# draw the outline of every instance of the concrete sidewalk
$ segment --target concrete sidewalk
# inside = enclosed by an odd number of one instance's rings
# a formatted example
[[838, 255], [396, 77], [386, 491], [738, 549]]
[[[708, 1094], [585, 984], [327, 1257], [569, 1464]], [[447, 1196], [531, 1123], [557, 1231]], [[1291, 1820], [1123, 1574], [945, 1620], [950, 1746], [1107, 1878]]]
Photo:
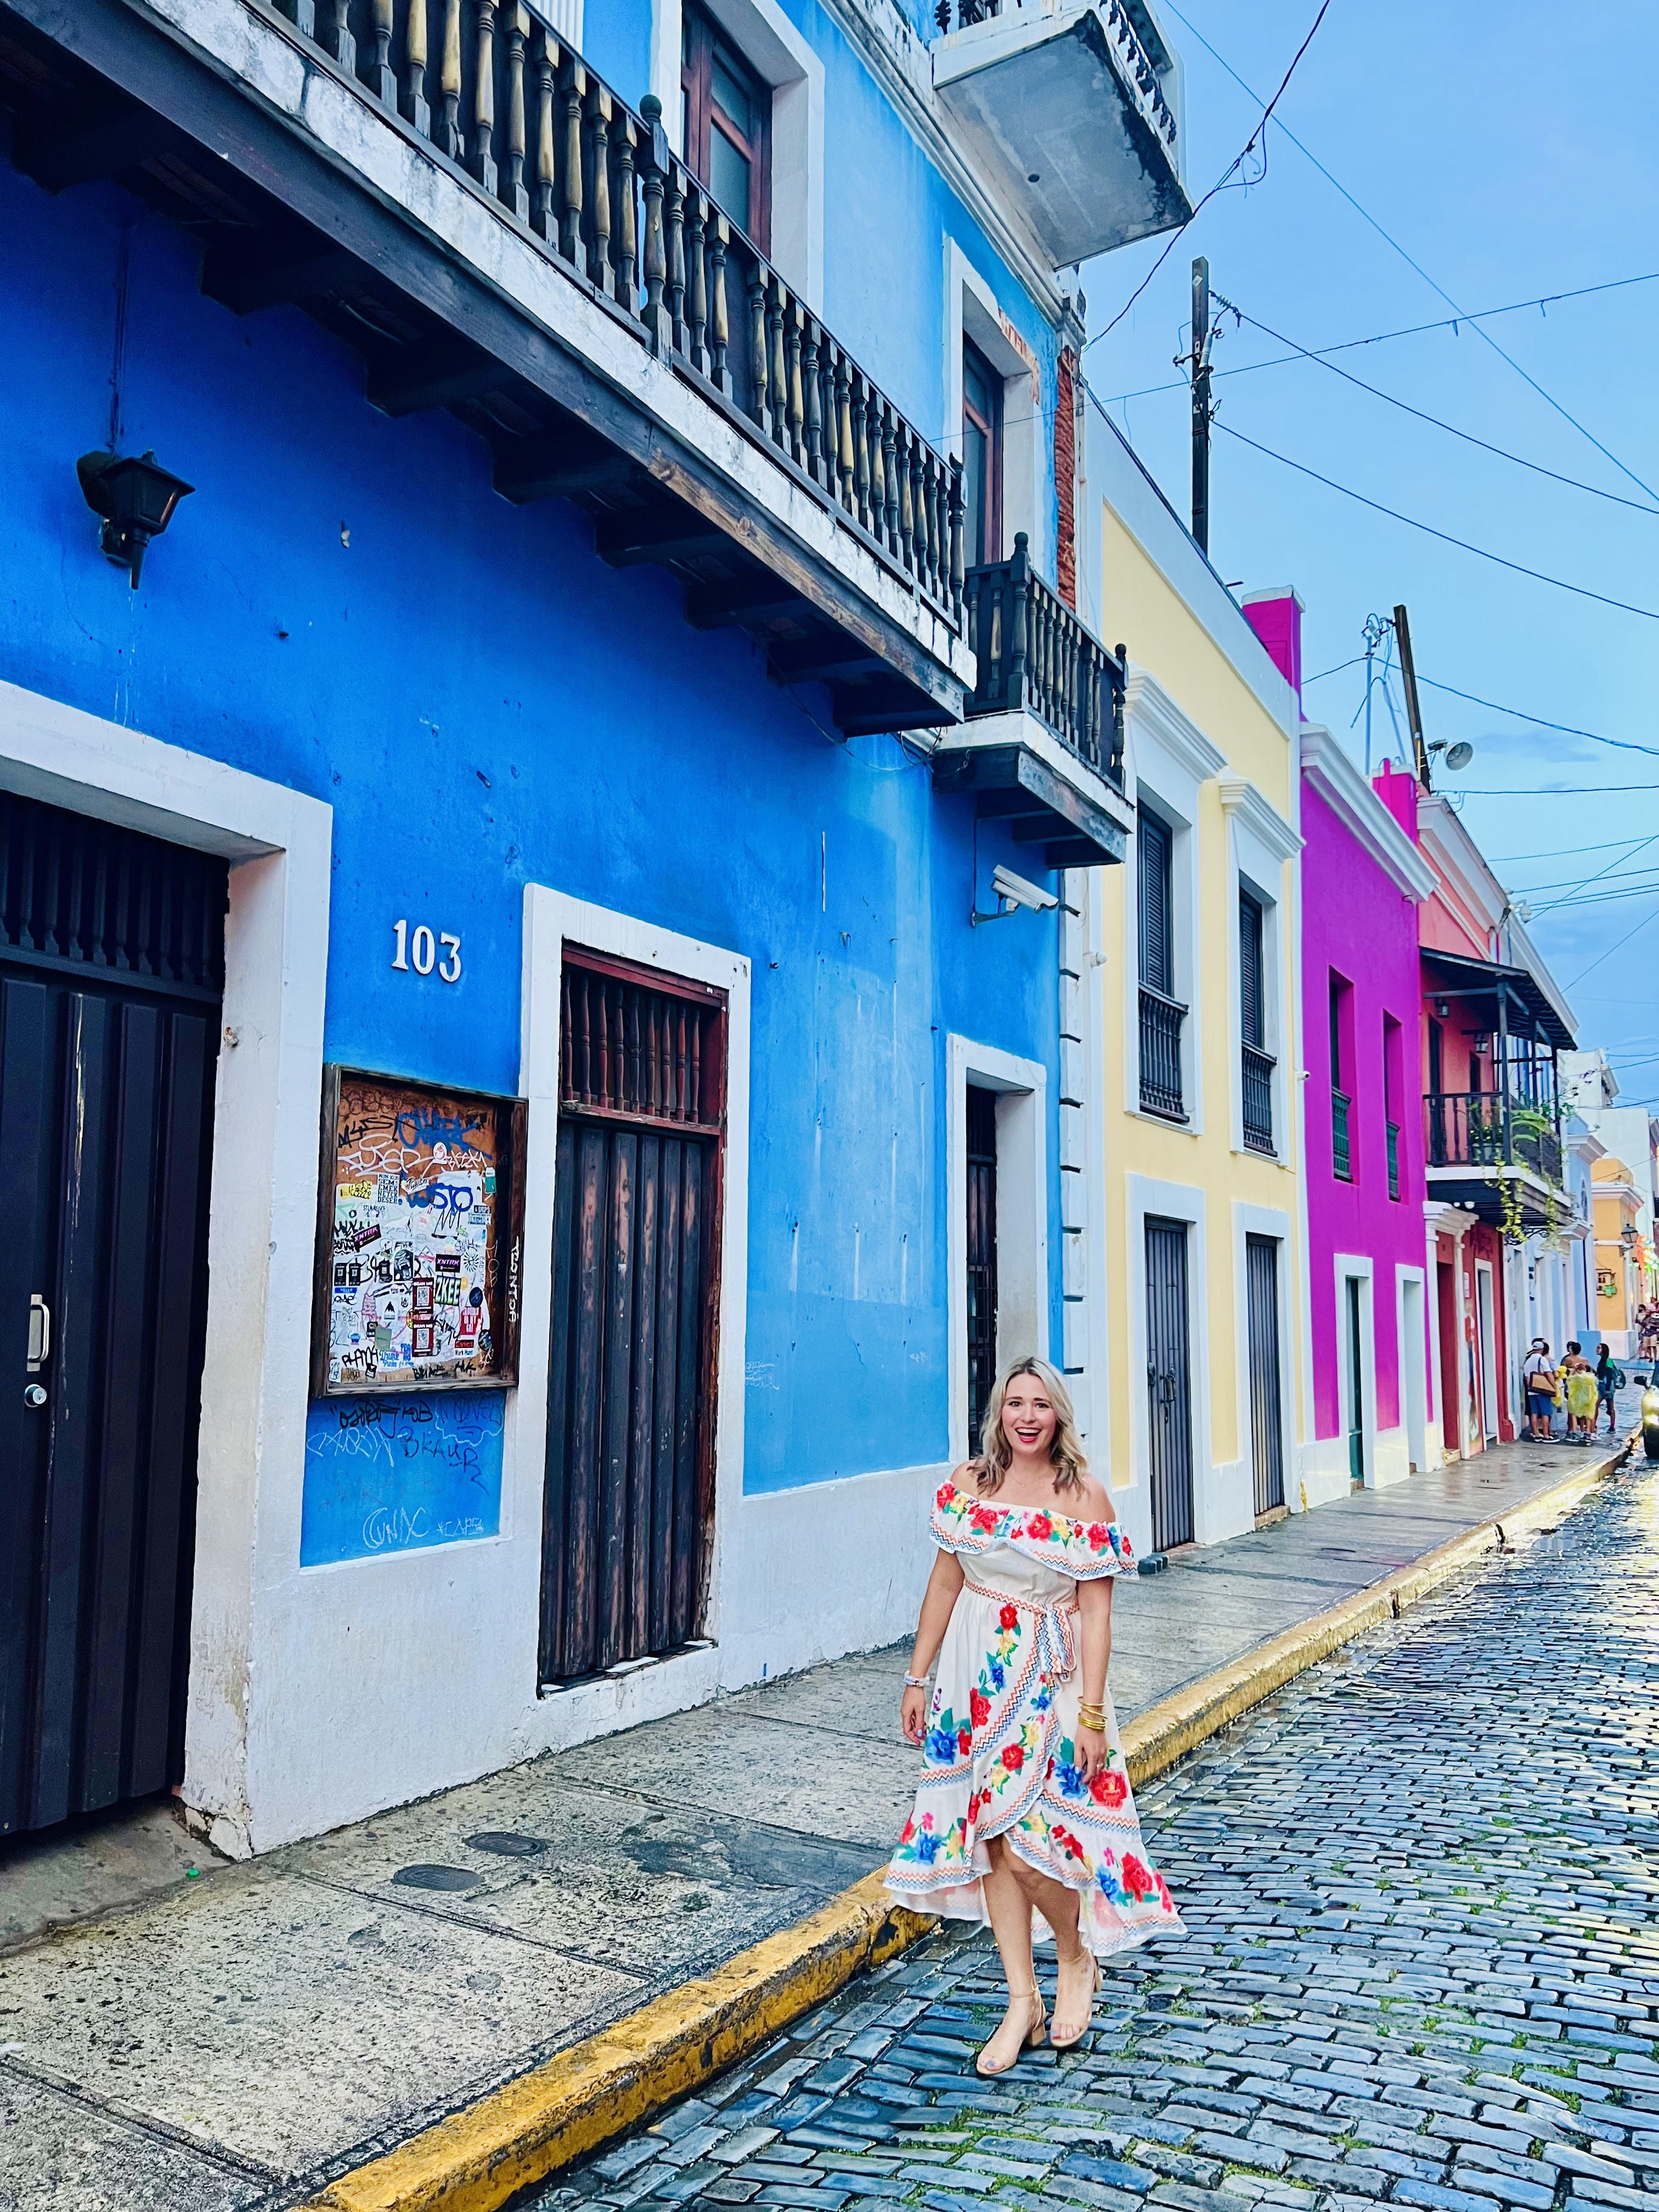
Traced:
[[[0, 1962], [0, 2201], [9, 2208], [281, 2207], [301, 2203], [331, 2179], [811, 1911], [881, 1863], [912, 1797], [916, 1755], [896, 1738], [902, 1650], [853, 1658], [498, 1775], [244, 1866], [207, 1865], [164, 1815], [142, 1814], [78, 1842], [13, 1846], [0, 1859], [0, 1892], [13, 1948]], [[1115, 1611], [1114, 1693], [1124, 1720], [1443, 1543], [1596, 1463], [1603, 1453], [1521, 1444], [1176, 1559], [1168, 1572], [1123, 1588]], [[50, 1929], [79, 1905], [100, 1916]]]

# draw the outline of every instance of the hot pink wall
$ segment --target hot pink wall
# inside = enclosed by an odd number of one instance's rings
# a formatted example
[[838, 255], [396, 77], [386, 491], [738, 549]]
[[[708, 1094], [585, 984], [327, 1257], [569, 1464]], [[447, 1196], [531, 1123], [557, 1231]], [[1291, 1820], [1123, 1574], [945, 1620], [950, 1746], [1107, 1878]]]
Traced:
[[[1378, 1428], [1390, 1429], [1400, 1424], [1396, 1267], [1425, 1267], [1423, 1126], [1419, 1068], [1420, 998], [1417, 906], [1360, 844], [1304, 777], [1302, 792], [1304, 1009], [1304, 1099], [1316, 1437], [1339, 1432], [1339, 1363], [1343, 1349], [1334, 1266], [1337, 1253], [1370, 1257], [1372, 1266]], [[1332, 971], [1352, 987], [1353, 1065], [1344, 1072], [1350, 1095], [1352, 1182], [1334, 1173], [1329, 1018]], [[1388, 1189], [1383, 1045], [1385, 1014], [1401, 1024], [1401, 1091], [1393, 1108], [1399, 1127], [1400, 1196], [1391, 1200]], [[1432, 1322], [1434, 1285], [1426, 1285], [1425, 1324]]]

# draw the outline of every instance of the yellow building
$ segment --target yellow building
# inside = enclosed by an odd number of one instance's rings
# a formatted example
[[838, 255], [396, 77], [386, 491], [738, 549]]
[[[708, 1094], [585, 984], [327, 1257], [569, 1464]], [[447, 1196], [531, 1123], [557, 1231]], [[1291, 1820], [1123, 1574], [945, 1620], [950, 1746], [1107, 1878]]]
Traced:
[[1105, 1270], [1088, 1401], [1092, 1449], [1131, 1534], [1148, 1549], [1215, 1541], [1249, 1528], [1264, 1514], [1306, 1504], [1297, 1449], [1307, 1427], [1301, 1146], [1298, 870], [1299, 716], [1297, 699], [1235, 602], [1109, 422], [1091, 403], [1086, 412], [1084, 614], [1106, 640], [1128, 641], [1124, 788], [1136, 815], [1126, 866], [1091, 872], [1085, 1014], [1095, 1046], [1088, 1259]]
[[1634, 1358], [1638, 1349], [1636, 1315], [1646, 1291], [1639, 1260], [1642, 1194], [1628, 1165], [1613, 1154], [1605, 1154], [1591, 1164], [1596, 1291], [1595, 1323], [1600, 1338], [1608, 1342], [1617, 1358]]

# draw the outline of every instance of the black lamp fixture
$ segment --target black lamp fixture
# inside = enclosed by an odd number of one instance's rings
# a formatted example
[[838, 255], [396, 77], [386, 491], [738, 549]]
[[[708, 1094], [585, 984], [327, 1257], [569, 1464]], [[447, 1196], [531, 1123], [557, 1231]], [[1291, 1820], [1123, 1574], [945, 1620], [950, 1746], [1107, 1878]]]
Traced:
[[144, 553], [150, 540], [165, 531], [180, 499], [194, 491], [191, 485], [160, 466], [151, 449], [138, 457], [121, 457], [104, 449], [83, 454], [76, 464], [81, 487], [89, 507], [101, 520], [100, 546], [108, 560], [129, 569], [131, 588], [137, 589]]

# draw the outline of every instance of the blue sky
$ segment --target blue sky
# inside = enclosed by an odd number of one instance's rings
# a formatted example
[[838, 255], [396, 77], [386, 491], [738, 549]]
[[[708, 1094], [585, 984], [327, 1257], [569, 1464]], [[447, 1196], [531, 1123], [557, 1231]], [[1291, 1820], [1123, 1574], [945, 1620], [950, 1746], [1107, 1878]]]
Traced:
[[[1334, 1], [1276, 115], [1425, 272], [1413, 270], [1285, 132], [1269, 125], [1265, 176], [1209, 202], [1123, 319], [1088, 350], [1085, 374], [1111, 412], [1181, 513], [1189, 499], [1188, 403], [1171, 358], [1187, 349], [1191, 258], [1208, 257], [1212, 289], [1301, 347], [1320, 348], [1451, 315], [1435, 283], [1468, 312], [1659, 271], [1659, 166], [1650, 95], [1659, 75], [1659, 10], [1620, 1], [1568, 12], [1523, 0], [1504, 9]], [[1304, 668], [1315, 675], [1361, 654], [1364, 617], [1407, 604], [1419, 672], [1523, 713], [1656, 750], [1621, 752], [1424, 689], [1426, 735], [1475, 745], [1469, 769], [1438, 778], [1504, 882], [1534, 908], [1531, 929], [1579, 1016], [1581, 1043], [1609, 1049], [1626, 1099], [1659, 1100], [1659, 623], [1526, 579], [1361, 507], [1217, 430], [1212, 457], [1211, 555], [1230, 584], [1294, 584], [1307, 605]], [[1659, 613], [1659, 281], [1485, 320], [1480, 327], [1641, 483], [1583, 436], [1467, 324], [1338, 354], [1341, 368], [1415, 408], [1633, 507], [1561, 484], [1444, 434], [1307, 362], [1216, 378], [1220, 423], [1390, 507], [1549, 575]], [[1243, 147], [1317, 11], [1317, 0], [1243, 9], [1212, 0], [1158, 0], [1160, 15], [1186, 66], [1187, 181], [1195, 199]], [[1085, 266], [1089, 331], [1104, 334], [1166, 243], [1157, 240]], [[1363, 663], [1307, 685], [1304, 711], [1345, 735], [1366, 689]], [[1228, 317], [1215, 368], [1237, 370], [1288, 349]], [[1390, 740], [1380, 694], [1372, 710], [1375, 758]]]

